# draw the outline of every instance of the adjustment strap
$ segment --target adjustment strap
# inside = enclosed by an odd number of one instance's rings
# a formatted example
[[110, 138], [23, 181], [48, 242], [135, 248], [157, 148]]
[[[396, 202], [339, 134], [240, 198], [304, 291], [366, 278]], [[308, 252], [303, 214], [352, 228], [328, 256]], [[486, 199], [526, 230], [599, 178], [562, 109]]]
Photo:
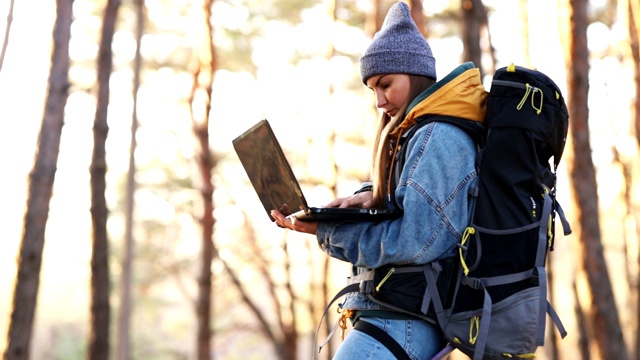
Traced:
[[[332, 305], [336, 301], [343, 296], [349, 293], [356, 292], [360, 290], [360, 283], [352, 283], [345, 287], [340, 291], [336, 294], [332, 300], [330, 300], [323, 313], [317, 327], [314, 338], [314, 344], [318, 344], [318, 335], [324, 319]], [[318, 353], [320, 353], [322, 349], [329, 341], [335, 333], [338, 327], [336, 323], [331, 331], [327, 337], [318, 348]], [[312, 359], [316, 359], [316, 354], [314, 351]]]
[[547, 300], [547, 312], [553, 321], [560, 334], [563, 339], [567, 336], [567, 332], [562, 323], [558, 315], [549, 302]]

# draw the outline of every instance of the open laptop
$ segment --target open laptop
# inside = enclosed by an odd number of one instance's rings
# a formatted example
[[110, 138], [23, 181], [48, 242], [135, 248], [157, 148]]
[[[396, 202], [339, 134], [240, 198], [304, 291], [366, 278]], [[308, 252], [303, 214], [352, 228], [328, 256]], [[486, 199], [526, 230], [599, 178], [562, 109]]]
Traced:
[[276, 221], [270, 214], [270, 210], [277, 209], [286, 216], [292, 216], [305, 221], [333, 221], [346, 220], [377, 221], [400, 217], [400, 212], [387, 209], [335, 208], [309, 207], [302, 192], [301, 188], [267, 120], [262, 120], [233, 140], [233, 146], [242, 164], [270, 219]]

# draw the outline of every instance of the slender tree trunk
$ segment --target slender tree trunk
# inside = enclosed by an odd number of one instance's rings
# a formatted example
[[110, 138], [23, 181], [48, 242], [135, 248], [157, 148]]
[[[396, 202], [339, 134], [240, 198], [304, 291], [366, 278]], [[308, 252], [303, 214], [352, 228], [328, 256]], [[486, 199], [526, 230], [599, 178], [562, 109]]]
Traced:
[[591, 360], [589, 348], [590, 339], [589, 334], [587, 327], [587, 319], [585, 315], [584, 311], [580, 305], [580, 300], [578, 297], [578, 290], [576, 285], [576, 281], [574, 280], [572, 289], [575, 297], [575, 316], [577, 323], [579, 336], [578, 347], [578, 351], [581, 356], [577, 358], [584, 360]]
[[137, 109], [138, 101], [138, 91], [140, 87], [140, 75], [142, 64], [142, 58], [140, 50], [146, 15], [144, 0], [135, 0], [135, 6], [137, 22], [136, 27], [136, 50], [134, 59], [133, 100], [130, 147], [129, 152], [129, 164], [126, 197], [126, 217], [124, 247], [124, 253], [122, 259], [121, 292], [118, 322], [118, 332], [117, 359], [123, 360], [129, 359], [131, 345], [130, 328], [133, 306], [131, 301], [132, 293], [133, 262], [135, 241], [133, 234], [134, 224], [134, 197], [136, 186], [135, 176], [136, 172], [135, 151], [137, 146], [136, 137], [138, 125]]
[[632, 55], [634, 75], [634, 80], [636, 95], [633, 106], [634, 112], [633, 111], [634, 119], [636, 140], [640, 147], [640, 43], [640, 3], [633, 0], [628, 0], [628, 18], [630, 42], [630, 51]]
[[[635, 89], [636, 96], [632, 108], [632, 113], [637, 145], [640, 146], [640, 47], [640, 3], [634, 0], [627, 0], [627, 8], [629, 32], [629, 40], [630, 52], [632, 57]], [[636, 274], [636, 283], [632, 285], [634, 295], [636, 316], [635, 314], [634, 343], [632, 347], [635, 354], [632, 358], [640, 360], [640, 307], [639, 303], [640, 295], [640, 276]], [[640, 218], [637, 206], [632, 199], [629, 204], [632, 217], [636, 225], [636, 238], [640, 238]], [[628, 187], [632, 192], [633, 183], [637, 181], [632, 174], [631, 179], [632, 183]], [[636, 262], [640, 265], [640, 256]], [[633, 195], [629, 193], [629, 198]]]
[[[198, 144], [196, 157], [200, 178], [200, 191], [202, 199], [203, 211], [200, 221], [202, 228], [201, 245], [200, 272], [198, 278], [198, 294], [196, 306], [197, 326], [197, 341], [196, 345], [197, 359], [202, 360], [211, 359], [214, 353], [212, 343], [211, 308], [213, 307], [212, 280], [211, 266], [214, 256], [217, 256], [213, 241], [213, 236], [215, 220], [213, 216], [214, 206], [213, 198], [214, 188], [212, 174], [216, 162], [210, 150], [209, 129], [209, 120], [211, 105], [212, 86], [217, 65], [215, 49], [213, 42], [213, 27], [211, 23], [213, 0], [205, 0], [203, 4], [204, 37], [197, 55], [197, 70], [194, 75], [193, 86], [190, 98], [192, 124], [192, 128]], [[198, 100], [203, 100], [203, 108], [197, 108]]]
[[57, 16], [53, 33], [54, 42], [45, 111], [38, 139], [38, 144], [34, 165], [29, 177], [29, 190], [26, 211], [24, 218], [24, 226], [18, 261], [18, 269], [13, 298], [13, 305], [7, 339], [7, 346], [4, 356], [5, 360], [29, 359], [30, 343], [37, 300], [46, 226], [49, 213], [49, 208], [57, 166], [62, 128], [64, 123], [64, 110], [68, 96], [69, 46], [72, 17], [72, 0], [57, 0]]
[[[331, 262], [328, 256], [322, 256], [321, 296], [322, 296], [320, 315], [328, 305], [328, 301], [333, 295], [329, 294], [329, 285], [328, 281], [330, 277], [331, 267]], [[327, 6], [327, 11], [332, 23], [336, 21], [338, 5], [337, 0], [326, 0]], [[332, 187], [333, 198], [337, 198], [337, 165], [334, 157], [333, 162], [334, 167], [333, 171], [334, 179]], [[323, 328], [327, 330], [324, 335], [328, 336], [329, 330], [336, 319], [325, 315]], [[335, 55], [335, 47], [332, 41], [327, 49], [325, 56], [328, 63]], [[329, 358], [333, 357], [335, 350], [331, 341], [324, 346], [323, 350]], [[330, 153], [334, 154], [336, 134], [332, 129], [331, 144], [330, 142], [331, 149]], [[335, 90], [333, 82], [330, 82], [328, 90], [330, 99], [333, 95]], [[420, 5], [420, 15], [422, 12], [422, 8]], [[318, 344], [311, 344], [315, 348]], [[312, 311], [311, 314], [317, 313]], [[309, 249], [313, 251], [316, 249]], [[311, 302], [314, 302], [312, 298]], [[295, 352], [292, 354], [295, 356]]]
[[425, 25], [425, 17], [423, 8], [422, 1], [418, 0], [409, 0], [408, 5], [410, 6], [411, 16], [415, 23], [418, 29], [425, 38], [427, 37], [427, 28]]
[[10, 0], [9, 12], [8, 12], [6, 25], [5, 30], [4, 38], [0, 52], [0, 70], [2, 69], [7, 49], [11, 26], [13, 18], [14, 0]]
[[463, 55], [464, 61], [470, 61], [474, 63], [482, 72], [482, 51], [480, 42], [481, 38], [483, 24], [485, 23], [486, 11], [481, 0], [461, 0], [462, 18], [462, 29], [464, 54]]
[[589, 112], [588, 106], [589, 78], [589, 57], [586, 32], [588, 0], [570, 0], [572, 13], [570, 22], [571, 30], [570, 58], [573, 63], [568, 68], [568, 83], [571, 100], [569, 104], [572, 122], [570, 128], [573, 143], [574, 161], [570, 170], [575, 200], [577, 204], [576, 210], [579, 221], [582, 262], [593, 298], [591, 317], [596, 342], [603, 357], [610, 359], [629, 359], [624, 343], [616, 305], [603, 252], [599, 223], [596, 175], [592, 160], [588, 126]]
[[97, 103], [93, 129], [94, 145], [90, 169], [91, 179], [91, 214], [93, 229], [93, 240], [91, 264], [91, 322], [88, 358], [92, 360], [109, 360], [109, 350], [110, 304], [109, 305], [110, 283], [108, 260], [108, 241], [107, 226], [108, 210], [105, 197], [106, 185], [106, 152], [105, 148], [108, 131], [107, 119], [109, 99], [109, 81], [112, 70], [112, 52], [111, 48], [120, 1], [116, 0], [108, 0], [104, 13], [97, 65], [97, 84], [98, 88]]

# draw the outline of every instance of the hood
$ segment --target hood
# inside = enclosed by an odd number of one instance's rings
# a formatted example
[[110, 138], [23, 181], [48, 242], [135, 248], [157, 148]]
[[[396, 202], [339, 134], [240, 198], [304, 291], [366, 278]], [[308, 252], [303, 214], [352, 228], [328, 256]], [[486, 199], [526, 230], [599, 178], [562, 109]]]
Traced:
[[409, 105], [405, 118], [402, 122], [391, 134], [402, 133], [415, 124], [418, 118], [425, 115], [442, 115], [455, 117], [483, 123], [486, 110], [486, 101], [488, 94], [482, 84], [479, 71], [470, 61], [459, 66], [441, 80], [437, 82], [422, 93]]

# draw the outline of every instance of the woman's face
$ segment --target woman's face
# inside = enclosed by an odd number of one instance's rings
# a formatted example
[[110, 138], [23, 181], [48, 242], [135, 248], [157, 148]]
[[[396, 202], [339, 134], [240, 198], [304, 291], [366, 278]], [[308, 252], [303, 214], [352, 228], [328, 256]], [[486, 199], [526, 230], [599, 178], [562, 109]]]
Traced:
[[377, 108], [383, 109], [385, 113], [391, 117], [397, 115], [400, 110], [403, 109], [409, 100], [410, 88], [410, 77], [405, 74], [382, 74], [373, 76], [367, 80], [366, 85], [373, 90], [376, 98], [376, 104]]

